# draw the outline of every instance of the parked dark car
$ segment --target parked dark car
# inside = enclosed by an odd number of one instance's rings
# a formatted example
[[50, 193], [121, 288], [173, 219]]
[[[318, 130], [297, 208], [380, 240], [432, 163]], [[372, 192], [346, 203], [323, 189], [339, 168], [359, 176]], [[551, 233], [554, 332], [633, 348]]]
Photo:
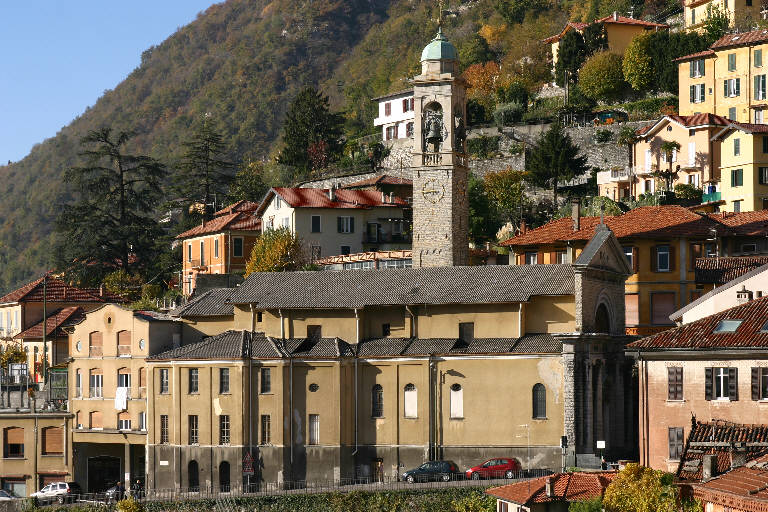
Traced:
[[520, 463], [517, 459], [511, 458], [496, 458], [487, 460], [481, 464], [468, 469], [465, 473], [466, 478], [475, 480], [483, 478], [513, 478], [520, 473], [521, 469]]
[[451, 461], [429, 461], [414, 469], [408, 470], [402, 474], [402, 480], [411, 483], [415, 482], [436, 481], [448, 481], [457, 479], [462, 476], [456, 464]]

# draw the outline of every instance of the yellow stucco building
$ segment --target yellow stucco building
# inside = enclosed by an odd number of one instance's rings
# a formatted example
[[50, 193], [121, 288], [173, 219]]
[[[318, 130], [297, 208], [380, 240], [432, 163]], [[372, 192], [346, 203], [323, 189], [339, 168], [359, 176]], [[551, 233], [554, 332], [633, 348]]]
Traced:
[[679, 79], [679, 113], [684, 116], [702, 113], [713, 113], [734, 121], [760, 124], [764, 123], [764, 111], [768, 106], [768, 86], [765, 82], [768, 64], [768, 31], [761, 29], [745, 33], [727, 34], [712, 44], [709, 50], [690, 55], [677, 59]]
[[720, 210], [730, 212], [745, 212], [768, 209], [768, 125], [733, 123], [713, 136], [713, 140], [721, 145], [721, 191], [723, 204]]
[[[464, 469], [493, 456], [515, 456], [527, 467], [561, 467], [560, 436], [570, 438], [570, 459], [581, 465], [596, 464], [594, 440], [605, 438], [613, 455], [631, 453], [634, 423], [624, 392], [628, 376], [623, 353], [623, 279], [631, 271], [611, 231], [601, 229], [573, 264], [526, 267], [505, 266], [420, 268], [337, 272], [253, 273], [233, 294], [234, 330], [149, 357], [148, 487], [157, 488], [203, 488], [224, 491], [249, 484], [288, 481], [340, 482], [381, 477], [396, 478], [405, 469], [429, 460], [451, 459]], [[253, 474], [242, 476], [246, 457], [254, 458]]]
[[731, 22], [738, 21], [744, 22], [748, 19], [756, 21], [762, 19], [763, 4], [759, 1], [755, 0], [684, 0], [683, 4], [684, 10], [684, 24], [686, 30], [702, 31], [704, 22], [709, 18], [708, 10], [711, 8], [720, 10], [727, 15]]
[[605, 29], [607, 42], [609, 51], [623, 56], [624, 52], [634, 37], [647, 31], [664, 30], [669, 29], [668, 25], [649, 22], [643, 20], [621, 16], [615, 11], [612, 15], [596, 20], [592, 23], [568, 22], [561, 32], [546, 39], [543, 42], [551, 45], [552, 63], [553, 73], [557, 63], [560, 43], [562, 39], [569, 30], [575, 30], [581, 33], [589, 26], [593, 24], [601, 24]]

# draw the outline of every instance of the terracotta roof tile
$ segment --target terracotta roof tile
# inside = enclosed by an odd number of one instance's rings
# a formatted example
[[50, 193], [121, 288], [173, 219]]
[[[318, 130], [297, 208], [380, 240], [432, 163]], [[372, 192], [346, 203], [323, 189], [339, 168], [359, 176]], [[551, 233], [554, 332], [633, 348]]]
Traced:
[[768, 451], [768, 425], [746, 425], [717, 420], [710, 422], [702, 422], [696, 421], [691, 426], [691, 430], [677, 470], [677, 478], [688, 482], [700, 481], [702, 477], [702, 462], [704, 455], [716, 455], [716, 473], [724, 473], [731, 468], [732, 459], [731, 455], [736, 447], [743, 451], [746, 460], [751, 460], [765, 456]]
[[240, 212], [244, 212], [255, 211], [258, 209], [259, 203], [257, 203], [245, 200], [240, 200], [226, 207], [225, 207], [214, 213], [214, 216], [218, 216]]
[[732, 34], [728, 34], [715, 41], [710, 47], [712, 50], [730, 47], [750, 45], [763, 42], [768, 40], [768, 30], [764, 29], [754, 30], [754, 31]]
[[252, 231], [261, 231], [261, 219], [256, 217], [250, 212], [237, 212], [218, 216], [205, 223], [195, 227], [180, 234], [174, 238], [181, 239], [199, 236], [201, 235], [233, 230]]
[[696, 283], [710, 283], [721, 286], [768, 263], [768, 255], [763, 256], [747, 256], [731, 257], [709, 258], [697, 258], [694, 263], [695, 279]]
[[[69, 285], [60, 279], [49, 276], [45, 285], [45, 294], [47, 302], [79, 302], [92, 303], [125, 302], [122, 298], [107, 291], [94, 288], [80, 288]], [[40, 278], [13, 291], [0, 298], [0, 304], [14, 302], [43, 302], [43, 277]]]
[[713, 56], [715, 53], [712, 49], [702, 51], [683, 56], [673, 60], [673, 62], [688, 60], [697, 58]]
[[738, 213], [726, 212], [708, 214], [709, 218], [718, 223], [729, 228], [733, 235], [750, 236], [764, 236], [768, 235], [768, 210], [757, 210], [759, 211], [743, 212]]
[[647, 27], [652, 28], [668, 28], [669, 25], [651, 22], [639, 19], [622, 16], [618, 16], [615, 20], [612, 14], [603, 18], [596, 20], [596, 23], [622, 24], [627, 25], [634, 25]]
[[[500, 499], [522, 505], [529, 505], [535, 503], [543, 503], [561, 501], [585, 501], [602, 496], [607, 487], [617, 475], [615, 471], [609, 472], [589, 472], [557, 473], [550, 476], [537, 478], [529, 481], [523, 481], [488, 489], [486, 493]], [[554, 493], [555, 497], [548, 497], [546, 493], [546, 480], [552, 478]]]
[[279, 187], [272, 189], [285, 200], [288, 205], [294, 208], [308, 207], [319, 208], [357, 208], [388, 207], [404, 207], [408, 205], [406, 201], [398, 197], [393, 198], [394, 203], [383, 203], [381, 192], [373, 190], [359, 190], [339, 189], [335, 191], [335, 200], [329, 199], [329, 189], [299, 188], [285, 188]]
[[[693, 486], [693, 494], [695, 498], [741, 510], [765, 510], [765, 505], [768, 501], [768, 470], [762, 468], [740, 467], [734, 469], [703, 484], [697, 484]], [[759, 508], [748, 507], [748, 505], [756, 503], [763, 503]]]
[[[649, 350], [689, 349], [747, 349], [759, 347], [768, 347], [768, 332], [761, 332], [768, 319], [768, 295], [734, 307], [687, 324], [661, 332], [634, 342], [627, 345], [627, 349], [640, 351]], [[734, 332], [713, 332], [720, 322], [727, 319], [743, 321]]]
[[[85, 311], [80, 307], [66, 307], [58, 310], [49, 315], [46, 322], [46, 336], [63, 337], [68, 336], [61, 328], [68, 325], [73, 325], [85, 317]], [[43, 322], [41, 321], [13, 337], [17, 339], [33, 339], [42, 338], [43, 328]]]
[[[677, 205], [649, 206], [633, 209], [621, 215], [605, 217], [605, 224], [613, 231], [617, 238], [648, 238], [684, 236], [690, 238], [709, 236], [711, 227], [717, 227], [717, 223], [708, 218]], [[600, 222], [600, 217], [582, 217], [580, 221], [580, 230], [573, 232], [573, 220], [569, 217], [552, 221], [545, 225], [505, 241], [500, 245], [513, 246], [526, 246], [576, 240], [589, 240], [594, 236], [596, 227]], [[720, 230], [725, 233], [725, 229]]]

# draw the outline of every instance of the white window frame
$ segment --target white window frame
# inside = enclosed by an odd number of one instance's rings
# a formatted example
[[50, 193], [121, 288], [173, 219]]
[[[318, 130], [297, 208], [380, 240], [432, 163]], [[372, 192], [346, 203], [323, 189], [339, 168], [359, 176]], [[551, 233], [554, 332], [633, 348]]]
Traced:
[[89, 374], [89, 398], [103, 398], [103, 374]]
[[463, 408], [463, 388], [459, 383], [455, 383], [450, 386], [450, 419], [464, 419]]
[[214, 240], [214, 258], [218, 259], [219, 257], [219, 240], [220, 239], [216, 238]]
[[538, 263], [538, 253], [536, 252], [531, 252], [529, 251], [524, 253], [524, 263], [527, 265], [533, 265]]
[[[118, 385], [117, 387], [125, 387], [130, 389], [131, 387], [131, 373], [118, 373], [117, 380]], [[123, 385], [121, 386], [121, 381], [128, 381], [122, 383], [128, 385]]]
[[352, 233], [352, 229], [351, 225], [352, 223], [351, 219], [354, 217], [350, 216], [340, 216], [340, 224], [341, 228], [340, 233], [347, 234]]
[[[656, 268], [658, 272], [667, 272], [671, 271], [671, 260], [670, 247], [667, 245], [661, 245], [657, 247], [657, 266]], [[666, 255], [666, 264], [665, 268], [662, 267], [661, 262], [661, 257], [662, 253]], [[662, 252], [662, 248], [664, 249]]]
[[139, 412], [139, 430], [142, 431], [146, 431], [147, 429], [146, 416], [146, 412], [142, 411], [143, 412]]
[[118, 419], [118, 430], [131, 430], [131, 420], [130, 418], [128, 419]]
[[320, 414], [309, 414], [308, 423], [308, 445], [320, 445]]
[[729, 384], [729, 367], [715, 367], [713, 373], [714, 386], [713, 393], [713, 400], [730, 400], [729, 390], [728, 392]]

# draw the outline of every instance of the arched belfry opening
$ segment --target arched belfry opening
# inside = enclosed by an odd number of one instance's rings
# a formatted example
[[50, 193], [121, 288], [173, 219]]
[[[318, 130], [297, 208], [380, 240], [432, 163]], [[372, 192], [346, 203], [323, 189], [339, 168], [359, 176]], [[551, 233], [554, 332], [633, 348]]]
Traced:
[[610, 333], [611, 331], [610, 315], [607, 307], [605, 303], [600, 303], [596, 310], [595, 319], [595, 332], [602, 333]]
[[422, 146], [423, 151], [437, 153], [441, 151], [445, 137], [445, 128], [443, 120], [443, 110], [441, 105], [436, 102], [431, 102], [425, 106], [422, 118], [423, 123], [422, 132], [424, 134]]

